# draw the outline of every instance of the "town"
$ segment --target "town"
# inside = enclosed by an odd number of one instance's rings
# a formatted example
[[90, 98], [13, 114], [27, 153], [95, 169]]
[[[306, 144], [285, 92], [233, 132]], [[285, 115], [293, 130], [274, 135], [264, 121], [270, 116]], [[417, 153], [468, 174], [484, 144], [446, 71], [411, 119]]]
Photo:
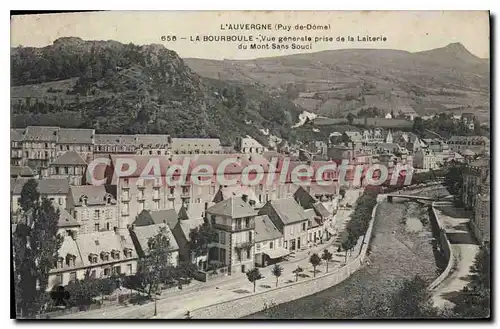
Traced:
[[[378, 187], [398, 190], [414, 181], [404, 183], [405, 175], [413, 173], [413, 179], [458, 165], [464, 166], [462, 202], [465, 208], [473, 209], [475, 216], [470, 223], [476, 239], [487, 244], [490, 236], [489, 171], [489, 139], [482, 136], [453, 136], [447, 140], [441, 138], [421, 139], [416, 133], [376, 128], [331, 134], [329, 141], [314, 141], [299, 145], [281, 144], [271, 151], [249, 136], [239, 138], [236, 147], [223, 146], [218, 139], [177, 138], [166, 135], [118, 135], [98, 134], [92, 129], [34, 126], [23, 129], [11, 129], [11, 222], [13, 235], [21, 224], [28, 224], [27, 200], [33, 193], [51, 202], [59, 217], [57, 233], [62, 239], [55, 266], [50, 270], [46, 290], [54, 292], [87, 278], [119, 280], [122, 284], [138, 274], [141, 261], [151, 250], [150, 241], [162, 232], [168, 239], [167, 268], [178, 268], [180, 273], [163, 278], [163, 290], [172, 285], [182, 287], [182, 282], [194, 280], [202, 285], [221, 278], [242, 278], [243, 282], [250, 279], [249, 273], [255, 274], [254, 285], [260, 274], [253, 269], [289, 267], [294, 261], [324, 251], [326, 261], [332, 260], [332, 252], [345, 251], [345, 256], [334, 255], [344, 266], [348, 260], [347, 249], [356, 248], [356, 242], [348, 244], [345, 232], [354, 207], [370, 189], [370, 182], [364, 178], [373, 166], [393, 169], [403, 165], [407, 170], [391, 186], [389, 177]], [[163, 177], [167, 168], [187, 157], [193, 164], [216, 168], [230, 158], [236, 163], [217, 174], [232, 178], [233, 185], [222, 185], [216, 180], [204, 185], [187, 181], [182, 184], [165, 184], [163, 180], [143, 180], [140, 175], [150, 159], [158, 159]], [[344, 180], [339, 180], [339, 169], [324, 170], [304, 185], [293, 180], [289, 171], [284, 174], [285, 179], [250, 185], [242, 175], [247, 167], [256, 166], [280, 176], [286, 159], [291, 169], [305, 164], [316, 172], [323, 166], [345, 162], [363, 169], [357, 182], [354, 170], [348, 170]], [[137, 167], [118, 177], [112, 174], [126, 161], [134, 161]], [[272, 159], [278, 159], [278, 167], [270, 166]], [[104, 184], [92, 184], [96, 179]]]

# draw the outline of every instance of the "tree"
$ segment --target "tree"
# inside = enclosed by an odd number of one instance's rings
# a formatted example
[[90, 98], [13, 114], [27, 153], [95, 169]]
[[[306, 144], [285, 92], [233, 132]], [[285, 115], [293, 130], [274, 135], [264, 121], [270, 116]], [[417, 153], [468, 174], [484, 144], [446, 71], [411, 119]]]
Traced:
[[416, 133], [423, 133], [425, 130], [425, 124], [422, 118], [420, 117], [416, 117], [413, 122], [412, 131]]
[[313, 274], [315, 278], [316, 272], [316, 267], [321, 264], [321, 259], [317, 253], [313, 253], [315, 254], [312, 254], [309, 260], [313, 267]]
[[16, 284], [16, 303], [21, 309], [24, 316], [31, 317], [40, 312], [51, 298], [46, 292], [48, 284], [49, 271], [54, 268], [58, 257], [58, 251], [61, 246], [63, 239], [58, 233], [59, 210], [55, 209], [51, 201], [44, 197], [40, 199], [37, 191], [38, 185], [36, 181], [31, 178], [23, 187], [20, 200], [21, 208], [21, 218], [13, 235], [15, 280]]
[[254, 267], [254, 268], [246, 272], [247, 277], [249, 281], [253, 283], [253, 292], [255, 292], [257, 279], [258, 280], [262, 279], [262, 276], [258, 268], [256, 267]]
[[155, 317], [157, 314], [157, 300], [156, 296], [159, 291], [159, 286], [164, 274], [171, 265], [170, 260], [171, 256], [170, 249], [170, 243], [165, 226], [163, 226], [155, 236], [149, 238], [148, 243], [148, 251], [144, 257], [139, 260], [138, 269], [144, 281], [145, 286], [149, 286], [148, 295], [150, 299], [153, 293], [154, 294], [155, 310]]
[[204, 255], [208, 252], [208, 246], [214, 239], [214, 231], [208, 223], [204, 223], [202, 226], [192, 229], [189, 235], [190, 237], [189, 246], [189, 250], [193, 253], [195, 258]]
[[84, 308], [89, 305], [93, 303], [93, 299], [102, 293], [102, 289], [100, 291], [99, 280], [91, 276], [88, 269], [83, 280], [78, 280], [75, 282], [71, 282], [66, 286], [66, 290], [69, 292], [70, 298], [70, 302], [74, 305]]
[[474, 263], [471, 267], [471, 280], [461, 292], [462, 298], [460, 298], [454, 308], [454, 312], [460, 317], [467, 318], [488, 318], [491, 314], [491, 291], [490, 287], [491, 263], [491, 256], [489, 247], [486, 246], [481, 248], [476, 257]]
[[352, 125], [353, 124], [354, 116], [352, 113], [348, 113], [346, 117], [349, 125]]
[[272, 271], [272, 273], [276, 278], [276, 288], [278, 285], [278, 280], [280, 276], [281, 276], [283, 271], [283, 267], [278, 264], [275, 264], [271, 271]]
[[321, 257], [326, 263], [326, 272], [328, 272], [328, 267], [329, 263], [332, 259], [333, 258], [333, 254], [326, 249], [324, 249]]
[[348, 231], [343, 231], [345, 232], [343, 236], [341, 244], [341, 248], [345, 251], [345, 262], [347, 262], [347, 252], [353, 248], [356, 244], [355, 240], [356, 238]]
[[296, 281], [297, 283], [298, 279], [299, 274], [303, 272], [304, 270], [299, 266], [297, 266], [297, 268], [291, 272], [294, 273], [296, 276]]
[[344, 187], [340, 187], [339, 191], [339, 195], [340, 195], [342, 199], [344, 199], [346, 194], [346, 188]]
[[427, 282], [417, 275], [412, 279], [403, 281], [402, 285], [394, 295], [390, 303], [391, 316], [397, 318], [409, 318], [413, 319], [424, 318], [431, 318], [438, 317], [438, 309], [433, 305], [432, 296], [427, 287], [428, 286]]

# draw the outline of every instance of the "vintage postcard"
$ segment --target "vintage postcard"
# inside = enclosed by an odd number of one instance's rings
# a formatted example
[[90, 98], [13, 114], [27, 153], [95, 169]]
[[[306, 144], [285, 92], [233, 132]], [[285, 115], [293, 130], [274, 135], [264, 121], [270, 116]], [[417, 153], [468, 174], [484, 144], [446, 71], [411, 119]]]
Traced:
[[11, 16], [10, 182], [13, 316], [17, 319], [313, 319], [491, 319], [490, 262], [490, 17], [488, 11], [189, 11], [127, 12], [112, 11]]

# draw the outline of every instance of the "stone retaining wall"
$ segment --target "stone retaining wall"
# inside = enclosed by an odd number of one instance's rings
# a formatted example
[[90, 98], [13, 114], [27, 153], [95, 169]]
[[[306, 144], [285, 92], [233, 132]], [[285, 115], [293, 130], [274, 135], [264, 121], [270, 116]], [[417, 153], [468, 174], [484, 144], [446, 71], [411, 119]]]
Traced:
[[437, 214], [434, 206], [436, 202], [432, 202], [431, 209], [430, 218], [436, 231], [436, 235], [438, 236], [439, 243], [442, 249], [447, 260], [447, 265], [445, 269], [430, 285], [428, 289], [432, 291], [449, 275], [452, 269], [454, 262], [454, 258], [453, 251], [445, 230]]
[[196, 319], [219, 318], [239, 318], [261, 311], [266, 303], [269, 305], [273, 304], [277, 305], [311, 295], [336, 285], [340, 283], [349, 277], [355, 272], [362, 267], [369, 245], [372, 233], [375, 216], [378, 205], [378, 202], [372, 212], [372, 217], [368, 228], [363, 240], [358, 256], [346, 265], [334, 271], [309, 279], [292, 283], [282, 286], [224, 302], [204, 307], [191, 311], [191, 315]]

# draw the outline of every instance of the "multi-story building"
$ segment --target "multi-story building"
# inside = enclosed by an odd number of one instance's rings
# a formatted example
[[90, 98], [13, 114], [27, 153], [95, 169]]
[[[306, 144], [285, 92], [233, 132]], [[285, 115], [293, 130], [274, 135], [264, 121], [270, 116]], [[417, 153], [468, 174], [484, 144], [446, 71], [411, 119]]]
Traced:
[[248, 154], [261, 154], [264, 152], [264, 148], [258, 141], [251, 137], [251, 136], [247, 135], [246, 137], [242, 138], [239, 139], [238, 144], [238, 149], [241, 153]]
[[94, 140], [94, 158], [105, 158], [112, 154], [135, 154], [136, 150], [135, 135], [123, 135], [101, 134], [96, 134]]
[[283, 248], [283, 234], [279, 231], [271, 220], [267, 215], [255, 216], [255, 263], [259, 266], [265, 267], [278, 261], [290, 253], [287, 249]]
[[132, 241], [128, 232], [113, 231], [97, 232], [83, 234], [77, 233], [65, 236], [63, 243], [59, 251], [59, 258], [54, 269], [50, 271], [48, 290], [52, 289], [57, 286], [66, 285], [72, 281], [84, 279], [87, 270], [91, 277], [100, 278], [109, 277], [114, 274], [132, 275], [136, 272], [137, 258], [137, 254]]
[[69, 180], [70, 185], [81, 185], [85, 183], [84, 177], [87, 164], [80, 154], [75, 151], [66, 151], [65, 153], [61, 153], [54, 161], [50, 163], [48, 172], [47, 176], [55, 178], [64, 178]]
[[[54, 205], [59, 207], [66, 208], [67, 197], [69, 192], [70, 187], [69, 183], [67, 179], [55, 178], [43, 178], [38, 181], [38, 191], [41, 197], [45, 197], [52, 201]], [[11, 187], [11, 210], [13, 215], [16, 216], [20, 210], [19, 201], [24, 184], [30, 179], [28, 178], [17, 178], [13, 183]]]
[[219, 139], [211, 138], [199, 139], [201, 138], [172, 138], [169, 151], [173, 154], [217, 154], [222, 153], [222, 149], [221, 144]]
[[63, 128], [60, 128], [58, 132], [58, 137], [56, 141], [56, 156], [58, 157], [64, 154], [69, 151], [77, 152], [86, 162], [88, 162], [93, 159], [94, 140], [95, 136], [95, 129]]
[[426, 149], [420, 149], [414, 154], [413, 163], [413, 164], [415, 168], [424, 169], [434, 169], [438, 168], [438, 159], [432, 150]]
[[451, 151], [460, 153], [463, 155], [466, 150], [472, 151], [476, 154], [481, 154], [485, 153], [489, 151], [490, 142], [488, 138], [484, 136], [451, 136], [448, 142], [449, 147]]
[[479, 194], [480, 187], [486, 176], [489, 170], [490, 166], [490, 160], [487, 156], [476, 160], [466, 165], [463, 174], [463, 182], [462, 201], [466, 209], [473, 209], [476, 203], [477, 198]]
[[28, 126], [23, 136], [23, 154], [22, 165], [28, 165], [39, 173], [44, 169], [48, 168], [49, 164], [56, 158], [56, 145], [58, 137], [59, 127]]
[[228, 274], [233, 275], [240, 273], [245, 273], [254, 267], [255, 235], [255, 218], [258, 214], [249, 203], [245, 197], [234, 197], [218, 203], [207, 209], [207, 217], [211, 226], [215, 229], [217, 237], [216, 242], [211, 243], [208, 259], [210, 263], [216, 262], [220, 265], [228, 268]]
[[110, 231], [117, 229], [126, 229], [126, 226], [120, 226], [118, 219], [118, 208], [115, 197], [111, 193], [106, 190], [105, 186], [85, 185], [81, 186], [71, 186], [69, 196], [67, 202], [67, 208], [80, 225], [80, 233], [84, 234], [93, 232]]
[[18, 166], [20, 166], [23, 162], [23, 139], [24, 129], [11, 129], [10, 133], [11, 149], [11, 165]]
[[139, 155], [167, 155], [169, 151], [169, 146], [171, 142], [171, 138], [169, 135], [165, 135], [157, 134], [159, 135], [144, 134], [139, 135], [135, 135], [136, 152], [135, 153]]
[[479, 189], [479, 193], [476, 199], [476, 203], [474, 209], [474, 217], [470, 222], [472, 230], [477, 240], [482, 244], [489, 244], [491, 235], [490, 228], [490, 215], [491, 211], [490, 200], [490, 176], [489, 169]]
[[31, 168], [30, 168], [27, 166], [12, 166], [11, 164], [10, 171], [10, 177], [15, 179], [16, 178], [20, 177], [31, 178], [35, 177], [35, 175]]
[[308, 221], [309, 219], [301, 206], [292, 198], [287, 198], [285, 199], [278, 199], [267, 202], [259, 211], [259, 215], [267, 215], [272, 221], [276, 227], [283, 235], [283, 247], [291, 251], [298, 250], [307, 246], [308, 239], [307, 238]]

